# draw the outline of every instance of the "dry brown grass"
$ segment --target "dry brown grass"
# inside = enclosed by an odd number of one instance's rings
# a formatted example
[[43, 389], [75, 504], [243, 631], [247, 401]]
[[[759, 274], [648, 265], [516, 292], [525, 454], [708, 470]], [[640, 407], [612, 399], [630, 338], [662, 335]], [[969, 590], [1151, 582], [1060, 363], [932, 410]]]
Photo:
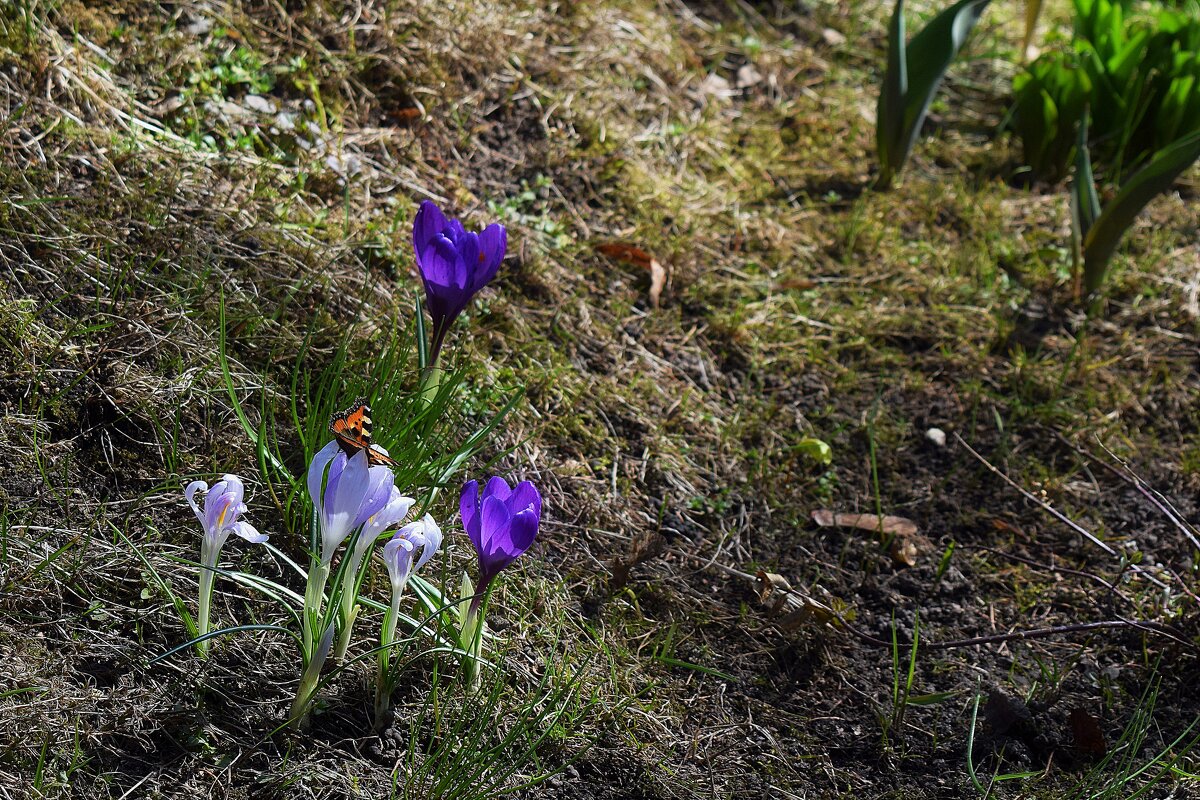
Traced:
[[[935, 641], [1128, 614], [1191, 629], [1191, 583], [1162, 574], [1184, 598], [1170, 603], [1139, 578], [1114, 598], [1082, 579], [1034, 569], [980, 547], [1114, 577], [1121, 566], [1007, 490], [959, 448], [937, 449], [923, 435], [932, 425], [959, 432], [1027, 486], [1118, 543], [1135, 540], [1146, 558], [1190, 577], [1193, 555], [1182, 535], [1129, 488], [1059, 444], [1054, 430], [1090, 448], [1095, 436], [1122, 452], [1193, 519], [1198, 447], [1194, 196], [1161, 200], [1133, 236], [1102, 320], [1065, 310], [1066, 203], [1011, 186], [1014, 154], [986, 131], [1002, 117], [1007, 69], [1000, 59], [971, 62], [953, 81], [903, 185], [888, 195], [869, 194], [872, 88], [884, 32], [879, 9], [821, 3], [806, 11], [745, 3], [135, 3], [111, 1], [3, 10], [0, 37], [0, 330], [12, 356], [0, 370], [5, 530], [0, 576], [0, 796], [23, 796], [38, 775], [44, 794], [65, 797], [383, 797], [405, 742], [366, 734], [359, 674], [338, 681], [314, 734], [269, 736], [287, 705], [295, 665], [277, 637], [248, 633], [219, 646], [214, 661], [145, 661], [185, 638], [170, 606], [113, 526], [133, 539], [185, 598], [194, 592], [193, 532], [177, 488], [185, 477], [230, 469], [257, 479], [253, 513], [274, 513], [218, 371], [218, 302], [224, 289], [236, 392], [288, 429], [287, 402], [297, 348], [314, 331], [314, 370], [349, 330], [368, 354], [409, 306], [415, 282], [405, 237], [418, 199], [431, 196], [478, 224], [501, 215], [512, 231], [504, 275], [459, 334], [460, 355], [477, 386], [526, 384], [529, 396], [497, 447], [509, 469], [540, 482], [550, 509], [537, 553], [495, 598], [515, 681], [522, 686], [548, 651], [589, 665], [584, 686], [609, 710], [577, 721], [542, 757], [575, 765], [528, 797], [965, 797], [965, 705], [980, 681], [1029, 699], [1061, 782], [1079, 771], [1065, 723], [1068, 706], [1093, 708], [1113, 735], [1159, 657], [1172, 688], [1159, 713], [1164, 730], [1190, 718], [1195, 664], [1190, 648], [1132, 632], [924, 653], [916, 692], [956, 692], [948, 702], [908, 710], [903, 730], [886, 733], [893, 655], [837, 630], [776, 631], [761, 612], [751, 584], [730, 573], [766, 567], [852, 614], [859, 630], [888, 640], [891, 624]], [[874, 512], [875, 506], [915, 519], [931, 547], [903, 569], [868, 537], [811, 526], [812, 508]], [[651, 307], [647, 274], [595, 250], [610, 241], [634, 243], [664, 262], [670, 274], [661, 308]], [[632, 567], [628, 586], [610, 587], [611, 565], [649, 534], [666, 538], [664, 553]], [[230, 590], [217, 610], [221, 620], [278, 621], [272, 606]], [[1044, 766], [1040, 744], [996, 734], [1014, 768]], [[283, 575], [274, 561], [233, 545], [226, 557], [241, 567]], [[798, 449], [805, 436], [828, 440], [836, 458], [826, 470]], [[1014, 45], [1002, 15], [980, 37], [993, 49]], [[960, 548], [943, 575], [938, 560], [950, 540]], [[274, 111], [247, 109], [246, 94], [262, 94]]]

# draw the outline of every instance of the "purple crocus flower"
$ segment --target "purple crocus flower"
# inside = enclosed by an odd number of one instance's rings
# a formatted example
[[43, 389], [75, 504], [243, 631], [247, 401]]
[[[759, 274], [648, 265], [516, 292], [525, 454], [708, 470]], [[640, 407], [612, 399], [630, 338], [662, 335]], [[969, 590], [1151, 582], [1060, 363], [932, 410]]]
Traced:
[[532, 483], [524, 481], [511, 488], [502, 477], [492, 477], [484, 487], [481, 496], [477, 480], [464, 484], [460, 499], [460, 513], [464, 527], [477, 552], [479, 572], [476, 596], [482, 596], [492, 579], [530, 547], [537, 535], [541, 514], [541, 497]]
[[448, 219], [433, 202], [426, 200], [421, 205], [413, 225], [413, 243], [416, 259], [426, 291], [426, 301], [433, 323], [430, 363], [435, 363], [448, 330], [476, 293], [494, 279], [507, 248], [507, 232], [503, 225], [494, 222], [479, 233], [468, 232], [457, 219]]

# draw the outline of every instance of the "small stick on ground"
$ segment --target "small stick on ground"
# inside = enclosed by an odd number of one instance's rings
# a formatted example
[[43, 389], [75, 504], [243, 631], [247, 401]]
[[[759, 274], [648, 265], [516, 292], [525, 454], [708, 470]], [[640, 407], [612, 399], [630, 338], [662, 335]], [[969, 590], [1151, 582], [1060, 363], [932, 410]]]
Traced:
[[[1001, 470], [993, 465], [969, 445], [956, 431], [953, 438], [983, 465], [1026, 498], [1110, 555], [1117, 557], [1121, 556], [1116, 550], [1048, 503], [1027, 490], [1014, 481]], [[1136, 564], [1129, 564], [1131, 571], [1143, 576], [1147, 580], [1160, 588], [1167, 588], [1167, 584]]]

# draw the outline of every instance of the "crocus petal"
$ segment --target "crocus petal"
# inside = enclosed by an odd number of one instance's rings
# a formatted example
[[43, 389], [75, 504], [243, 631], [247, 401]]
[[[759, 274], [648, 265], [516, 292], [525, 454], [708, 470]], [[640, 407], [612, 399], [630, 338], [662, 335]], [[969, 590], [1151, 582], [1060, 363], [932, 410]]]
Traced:
[[334, 551], [350, 533], [369, 488], [369, 469], [367, 452], [363, 450], [347, 460], [344, 468], [337, 476], [332, 474], [324, 496], [325, 515], [328, 523], [322, 533], [322, 559], [325, 564], [331, 562]]
[[440, 548], [443, 538], [442, 531], [431, 515], [426, 514], [418, 524], [422, 527], [424, 542], [421, 556], [414, 566], [414, 571], [419, 570], [434, 557]]
[[459, 258], [458, 263], [462, 265], [462, 273], [463, 281], [461, 285], [464, 292], [469, 295], [474, 292], [474, 277], [480, 266], [480, 251], [479, 234], [467, 232], [456, 242]]
[[422, 253], [434, 236], [442, 232], [446, 226], [446, 220], [441, 210], [431, 200], [424, 200], [421, 205], [415, 218], [413, 228], [413, 240], [414, 250], [418, 255]]
[[505, 503], [500, 499], [494, 496], [489, 496], [485, 494], [482, 504], [481, 518], [482, 542], [486, 557], [490, 556], [496, 549], [509, 535], [509, 529], [512, 517]]
[[540, 519], [541, 511], [541, 497], [535, 486], [530, 481], [523, 481], [514, 487], [512, 493], [507, 502], [508, 507], [514, 514], [531, 507]]
[[194, 498], [197, 492], [207, 492], [208, 484], [204, 481], [198, 480], [189, 483], [185, 490], [185, 497], [195, 514], [201, 525], [205, 527], [205, 517], [201, 508]]
[[509, 548], [507, 552], [515, 558], [523, 554], [533, 543], [536, 538], [539, 527], [539, 514], [530, 508], [516, 514], [512, 519], [509, 529]]
[[497, 222], [485, 228], [479, 235], [479, 262], [471, 288], [475, 294], [494, 279], [505, 254], [507, 246], [507, 232], [505, 227]]
[[227, 526], [226, 530], [252, 543], [262, 543], [268, 540], [268, 535], [261, 533], [249, 523], [244, 521], [237, 521], [231, 525]]
[[339, 449], [330, 463], [321, 502], [321, 523], [323, 528], [327, 528], [332, 524], [330, 515], [333, 509], [333, 500], [337, 495], [340, 481], [348, 460], [347, 455], [341, 450], [339, 445]]
[[388, 504], [394, 489], [394, 474], [386, 466], [375, 466], [369, 468], [368, 477], [369, 488], [354, 523], [355, 527], [365, 524], [370, 518], [374, 516]]
[[310, 497], [317, 509], [322, 509], [322, 497], [321, 488], [326, 468], [337, 453], [341, 451], [338, 441], [334, 440], [325, 445], [313, 458], [307, 473], [307, 484]]
[[215, 525], [220, 526], [227, 525], [235, 521], [238, 514], [244, 512], [246, 508], [243, 502], [245, 492], [243, 482], [238, 476], [231, 474], [225, 474], [221, 482], [214, 486], [214, 490], [224, 484], [224, 489], [216, 510]]
[[231, 499], [228, 495], [230, 483], [224, 479], [212, 485], [206, 493], [204, 500], [204, 519], [203, 523], [206, 531], [211, 534], [221, 528], [221, 517], [228, 509]]
[[478, 552], [481, 548], [480, 513], [481, 502], [478, 481], [472, 480], [464, 484], [460, 496], [460, 515], [464, 529]]
[[415, 546], [412, 541], [402, 535], [402, 531], [398, 531], [396, 535], [386, 543], [383, 549], [383, 557], [389, 572], [389, 576], [392, 587], [394, 593], [399, 592], [411, 573]]
[[507, 501], [511, 494], [511, 490], [508, 484], [503, 477], [497, 476], [493, 476], [487, 483], [484, 488], [483, 493], [484, 498], [490, 497], [494, 497], [502, 501]]
[[458, 252], [452, 241], [445, 236], [439, 234], [426, 244], [420, 255], [421, 273], [426, 283], [427, 293], [435, 289], [444, 290], [455, 288], [456, 264]]

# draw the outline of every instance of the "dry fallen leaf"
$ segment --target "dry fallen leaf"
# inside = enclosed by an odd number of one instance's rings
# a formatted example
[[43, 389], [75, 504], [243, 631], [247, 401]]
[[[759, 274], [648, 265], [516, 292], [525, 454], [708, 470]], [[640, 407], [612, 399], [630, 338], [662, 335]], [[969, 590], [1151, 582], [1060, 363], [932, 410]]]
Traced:
[[630, 543], [630, 548], [628, 553], [625, 557], [617, 556], [613, 558], [610, 564], [611, 576], [609, 582], [609, 592], [613, 593], [624, 587], [628, 582], [631, 570], [636, 566], [663, 553], [667, 544], [666, 540], [660, 533], [650, 530], [642, 530], [635, 534]]
[[818, 284], [814, 280], [803, 278], [790, 278], [782, 281], [778, 284], [778, 288], [782, 290], [796, 290], [801, 291], [810, 290], [816, 288]]
[[812, 518], [821, 527], [850, 527], [888, 535], [908, 537], [916, 535], [918, 531], [916, 524], [906, 518], [887, 515], [881, 517], [873, 514], [837, 513], [823, 509], [812, 512]]
[[657, 308], [660, 302], [662, 292], [665, 287], [667, 276], [666, 270], [658, 260], [642, 249], [630, 244], [621, 242], [612, 242], [597, 245], [595, 249], [604, 255], [615, 260], [641, 267], [649, 271], [651, 281], [649, 295], [651, 306]]
[[812, 518], [820, 527], [848, 527], [878, 533], [882, 539], [889, 540], [889, 552], [894, 561], [905, 566], [916, 566], [919, 551], [918, 544], [924, 541], [918, 534], [917, 524], [906, 518], [888, 515], [882, 516], [871, 514], [838, 513], [825, 509], [812, 511]]
[[760, 601], [768, 611], [774, 625], [784, 632], [790, 632], [814, 624], [839, 627], [842, 621], [837, 612], [829, 606], [792, 588], [787, 580], [782, 575], [760, 571], [756, 574]]

